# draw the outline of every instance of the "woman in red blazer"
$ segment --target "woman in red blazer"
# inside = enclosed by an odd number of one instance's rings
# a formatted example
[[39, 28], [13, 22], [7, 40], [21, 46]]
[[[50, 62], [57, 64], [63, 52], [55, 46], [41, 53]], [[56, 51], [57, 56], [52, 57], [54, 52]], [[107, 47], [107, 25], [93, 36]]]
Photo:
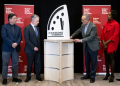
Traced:
[[101, 32], [101, 36], [103, 48], [105, 56], [105, 60], [106, 70], [106, 75], [104, 79], [102, 80], [107, 80], [110, 75], [109, 72], [109, 64], [111, 67], [111, 76], [109, 82], [113, 82], [114, 80], [114, 67], [115, 63], [114, 56], [116, 52], [119, 41], [119, 23], [115, 20], [117, 16], [117, 12], [115, 10], [111, 10], [108, 14], [107, 19], [108, 17], [108, 20], [105, 24], [104, 22], [103, 28]]

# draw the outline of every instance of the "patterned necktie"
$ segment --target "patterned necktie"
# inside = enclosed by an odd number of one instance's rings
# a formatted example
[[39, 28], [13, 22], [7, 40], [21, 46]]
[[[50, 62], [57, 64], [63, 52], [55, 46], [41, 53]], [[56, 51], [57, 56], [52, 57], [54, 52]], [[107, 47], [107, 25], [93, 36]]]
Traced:
[[36, 26], [34, 26], [35, 30], [36, 38], [38, 34], [37, 35], [37, 30]]

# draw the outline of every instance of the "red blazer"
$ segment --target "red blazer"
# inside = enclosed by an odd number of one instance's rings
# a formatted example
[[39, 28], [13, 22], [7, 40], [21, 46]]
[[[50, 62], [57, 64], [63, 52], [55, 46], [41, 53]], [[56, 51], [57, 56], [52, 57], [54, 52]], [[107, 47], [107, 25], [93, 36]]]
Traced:
[[113, 41], [111, 43], [110, 41], [107, 45], [107, 49], [102, 48], [103, 50], [107, 50], [107, 52], [108, 54], [114, 52], [115, 51], [116, 52], [119, 41], [119, 23], [117, 21], [113, 20], [109, 21], [108, 20], [105, 24], [104, 22], [103, 28], [101, 32], [101, 40], [104, 40], [105, 42], [110, 39], [111, 40]]

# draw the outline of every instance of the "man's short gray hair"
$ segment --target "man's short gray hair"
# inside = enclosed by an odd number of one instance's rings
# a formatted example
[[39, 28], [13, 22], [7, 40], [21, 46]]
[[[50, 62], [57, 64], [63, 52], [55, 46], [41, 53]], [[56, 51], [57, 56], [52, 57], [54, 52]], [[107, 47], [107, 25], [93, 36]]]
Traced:
[[90, 18], [89, 14], [84, 14], [81, 16], [86, 16], [86, 19], [90, 20]]
[[36, 18], [39, 18], [39, 16], [35, 14], [34, 13], [31, 17], [31, 21]]

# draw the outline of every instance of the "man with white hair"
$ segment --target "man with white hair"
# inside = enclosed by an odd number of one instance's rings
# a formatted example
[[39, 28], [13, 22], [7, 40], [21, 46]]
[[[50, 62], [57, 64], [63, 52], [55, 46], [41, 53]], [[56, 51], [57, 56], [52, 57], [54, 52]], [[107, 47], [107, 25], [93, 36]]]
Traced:
[[[81, 33], [83, 37], [83, 39], [74, 39], [75, 43], [79, 42], [83, 43], [84, 47], [85, 55], [85, 61], [86, 71], [86, 75], [83, 77], [81, 77], [81, 80], [88, 79], [90, 78], [90, 83], [94, 83], [95, 81], [96, 70], [97, 64], [97, 58], [98, 50], [100, 49], [100, 45], [97, 33], [96, 25], [93, 24], [90, 20], [90, 16], [87, 14], [83, 14], [81, 18], [81, 20], [82, 24], [80, 28], [70, 36], [71, 39], [74, 38]], [[91, 62], [91, 67], [90, 65]]]
[[32, 65], [34, 60], [36, 61], [34, 63], [35, 65], [36, 79], [40, 81], [42, 81], [41, 77], [40, 76], [41, 65], [40, 58], [40, 31], [38, 26], [37, 28], [37, 26], [39, 22], [39, 16], [35, 14], [31, 16], [31, 23], [27, 26], [25, 27], [24, 32], [25, 43], [25, 47], [24, 51], [26, 52], [27, 56], [27, 77], [25, 81], [26, 82], [27, 82], [31, 79]]

